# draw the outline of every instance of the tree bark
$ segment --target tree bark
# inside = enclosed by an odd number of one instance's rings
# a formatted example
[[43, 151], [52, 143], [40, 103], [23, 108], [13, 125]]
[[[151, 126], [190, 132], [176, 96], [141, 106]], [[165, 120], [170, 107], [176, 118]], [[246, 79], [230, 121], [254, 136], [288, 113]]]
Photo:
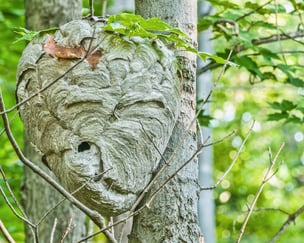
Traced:
[[[81, 17], [81, 0], [70, 0], [64, 1], [56, 0], [52, 1], [34, 0], [25, 0], [26, 16], [26, 28], [33, 30], [40, 30], [61, 25], [73, 19]], [[79, 210], [75, 208], [69, 203], [66, 201], [50, 213], [39, 226], [38, 237], [39, 235], [39, 242], [50, 242], [51, 233], [56, 218], [57, 222], [54, 235], [54, 242], [59, 242], [67, 229], [71, 219], [71, 228], [64, 242], [74, 242], [78, 239], [86, 234], [85, 220], [86, 216]], [[57, 204], [63, 197], [43, 180], [26, 167], [24, 170], [24, 183], [22, 193], [23, 203], [24, 207], [32, 222], [37, 223], [46, 212]], [[37, 154], [35, 150], [31, 145], [25, 136], [25, 153], [27, 157], [49, 173], [52, 173], [41, 163], [41, 156]], [[28, 226], [26, 226], [26, 242], [35, 242], [32, 232]]]
[[[200, 192], [198, 212], [199, 218], [200, 229], [204, 236], [205, 241], [209, 243], [216, 243], [215, 230], [215, 210], [214, 199], [212, 190], [204, 190]], [[213, 148], [214, 147], [210, 146], [203, 149], [201, 154], [198, 156], [199, 170], [199, 181], [201, 187], [207, 187], [213, 184], [213, 177], [212, 173], [213, 169]], [[205, 100], [208, 96], [213, 87], [212, 80], [212, 75], [210, 71], [197, 77], [197, 100]], [[198, 47], [200, 51], [211, 53], [213, 52], [212, 43], [212, 31], [213, 30], [209, 29], [198, 34]], [[198, 7], [198, 13], [200, 18], [206, 15], [211, 8], [210, 4], [206, 2], [199, 2]], [[204, 140], [212, 136], [212, 132], [211, 128], [201, 126], [202, 135]], [[207, 102], [204, 106], [204, 111], [206, 115], [210, 115], [210, 102]], [[206, 64], [202, 60], [198, 60], [198, 68]]]
[[[199, 236], [197, 213], [198, 189], [198, 172], [197, 159], [192, 161], [171, 180], [157, 196], [153, 201], [149, 208], [144, 209], [141, 213], [134, 218], [132, 233], [129, 237], [130, 241], [134, 243], [143, 242], [198, 242]], [[196, 150], [196, 133], [194, 124], [190, 125], [195, 118], [195, 102], [196, 56], [185, 52], [178, 53], [182, 85], [181, 111], [168, 146], [165, 153], [165, 157], [168, 158], [177, 150], [172, 163], [154, 186], [152, 192], [158, 189], [162, 182], [175, 172], [185, 161], [191, 157]], [[155, 17], [159, 17], [163, 20], [181, 29], [190, 36], [195, 46], [196, 40], [197, 2], [185, 0], [135, 0], [136, 13], [141, 15], [145, 18]], [[181, 139], [183, 144], [179, 147]], [[147, 195], [146, 200], [150, 197]]]

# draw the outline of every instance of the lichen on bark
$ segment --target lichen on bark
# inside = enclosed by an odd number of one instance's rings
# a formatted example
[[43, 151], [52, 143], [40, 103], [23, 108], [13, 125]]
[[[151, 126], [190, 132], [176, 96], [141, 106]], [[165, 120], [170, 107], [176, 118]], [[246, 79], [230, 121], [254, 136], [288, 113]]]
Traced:
[[[54, 38], [57, 44], [64, 47], [75, 48], [83, 46], [85, 50], [96, 48], [102, 54], [96, 67], [86, 60], [57, 58], [46, 54], [43, 46], [48, 37], [38, 38], [29, 43], [25, 49], [19, 63], [18, 69], [17, 100], [22, 101], [63, 75], [61, 79], [19, 108], [28, 138], [40, 154], [43, 160], [70, 192], [82, 187], [75, 196], [86, 205], [105, 215], [117, 215], [128, 210], [151, 179], [153, 173], [159, 164], [161, 156], [166, 147], [179, 113], [180, 101], [180, 84], [176, 74], [175, 55], [159, 40], [152, 40], [135, 37], [131, 38], [103, 31], [102, 24], [85, 20], [76, 20], [63, 25], [55, 34]], [[76, 62], [81, 62], [74, 68], [67, 72]], [[105, 171], [102, 176], [95, 176]]]

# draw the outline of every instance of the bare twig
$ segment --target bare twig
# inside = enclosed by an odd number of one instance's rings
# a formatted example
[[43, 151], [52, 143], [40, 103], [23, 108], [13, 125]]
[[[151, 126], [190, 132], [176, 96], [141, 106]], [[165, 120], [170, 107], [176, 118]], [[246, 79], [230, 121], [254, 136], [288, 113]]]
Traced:
[[[29, 225], [34, 228], [36, 228], [36, 225], [31, 222], [28, 218], [21, 215], [16, 211], [14, 207], [9, 200], [1, 186], [0, 187], [0, 192], [2, 195], [6, 203], [14, 214], [15, 216]], [[0, 172], [3, 179], [4, 180], [6, 185], [7, 185], [7, 180], [1, 166], [0, 167]]]
[[39, 95], [46, 90], [52, 86], [56, 83], [62, 78], [66, 76], [66, 75], [80, 64], [89, 56], [97, 50], [98, 46], [91, 48], [94, 39], [95, 29], [93, 30], [93, 34], [90, 40], [89, 47], [84, 56], [78, 61], [69, 68], [62, 74], [60, 75], [55, 79], [44, 87], [39, 90], [31, 95], [27, 98], [17, 103], [17, 104], [6, 110], [1, 111], [0, 114], [0, 115], [11, 112], [17, 108], [18, 108], [26, 103], [30, 100]]
[[58, 221], [56, 217], [54, 220], [54, 221], [50, 236], [50, 243], [53, 243], [54, 241], [54, 236], [56, 229], [57, 225], [57, 221]]
[[287, 215], [289, 215], [291, 214], [286, 211], [282, 209], [278, 208], [256, 208], [252, 211], [256, 212], [263, 211], [277, 211]]
[[[17, 117], [18, 111], [14, 113], [14, 114], [9, 120], [10, 123]], [[1, 137], [4, 132], [5, 134], [5, 129], [4, 128], [0, 131], [0, 135]]]
[[69, 233], [73, 229], [73, 225], [72, 224], [73, 220], [72, 217], [71, 217], [68, 222], [68, 224], [64, 233], [60, 241], [60, 243], [63, 243], [65, 238], [66, 238]]
[[[264, 37], [257, 39], [252, 40], [252, 44], [256, 45], [260, 45], [270, 43], [275, 42], [279, 40], [281, 41], [288, 40], [293, 39], [291, 40], [298, 41], [295, 39], [304, 37], [304, 32], [303, 30], [299, 30], [295, 32], [287, 33], [277, 34], [266, 37]], [[219, 67], [223, 64], [219, 64], [213, 61], [211, 61], [211, 62], [201, 68], [197, 70], [197, 75], [200, 75], [206, 72], [206, 71], [214, 69]], [[234, 51], [235, 54], [239, 53], [248, 49], [247, 47], [243, 46], [235, 46]]]
[[[96, 177], [99, 177], [103, 175], [112, 169], [112, 167], [110, 167], [110, 168], [100, 173], [99, 173], [85, 182], [85, 183], [78, 188], [72, 192], [71, 191], [71, 195], [73, 195], [79, 191], [84, 187], [90, 182], [93, 180], [95, 180]], [[39, 226], [50, 213], [54, 210], [68, 198], [64, 197], [63, 199], [58, 202], [57, 203], [57, 204], [48, 210], [40, 219], [36, 225]]]
[[[11, 131], [9, 122], [7, 116], [5, 112], [5, 107], [4, 102], [2, 96], [2, 92], [0, 89], [0, 108], [1, 114], [4, 124], [5, 130], [9, 140], [13, 147], [19, 159], [35, 173], [37, 174], [45, 180], [61, 194], [68, 199], [71, 203], [77, 207], [86, 214], [93, 220], [95, 224], [102, 228], [105, 226], [104, 219], [97, 211], [90, 209], [83, 204], [78, 200], [70, 193], [66, 190], [51, 177], [32, 162], [26, 158], [23, 154], [16, 141]], [[116, 242], [116, 241], [111, 233], [105, 230], [105, 234], [110, 241], [111, 242]]]
[[[236, 241], [238, 243], [240, 242], [245, 231], [247, 224], [252, 213], [254, 209], [256, 203], [266, 183], [273, 177], [276, 172], [272, 172], [279, 155], [281, 152], [284, 146], [284, 142], [279, 148], [278, 151], [273, 159], [271, 158], [269, 167], [268, 168], [259, 187], [257, 192], [251, 204], [248, 209], [248, 211], [241, 228], [240, 231], [239, 235]], [[271, 154], [269, 151], [269, 155], [271, 156]]]
[[94, 1], [93, 0], [89, 0], [89, 4], [90, 16], [93, 17], [94, 15]]
[[[9, 192], [11, 197], [12, 197], [18, 209], [19, 209], [23, 216], [19, 217], [15, 214], [18, 218], [22, 220], [26, 223], [30, 222], [29, 227], [30, 225], [30, 229], [33, 235], [34, 239], [37, 239], [37, 225], [36, 225], [30, 221], [30, 220], [23, 209], [19, 202], [16, 198], [9, 184], [5, 174], [1, 166], [0, 167], [0, 173]], [[7, 198], [3, 190], [3, 194], [1, 189], [0, 187], [1, 192], [3, 196], [3, 197]], [[11, 209], [14, 213], [13, 209], [14, 209], [12, 205], [11, 204]], [[27, 220], [28, 221], [24, 221], [23, 218]], [[10, 207], [9, 203], [8, 206]], [[15, 213], [17, 213], [16, 210]]]
[[3, 235], [8, 242], [11, 243], [15, 243], [15, 241], [6, 228], [1, 220], [0, 221], [0, 230], [3, 234]]
[[[281, 51], [283, 51], [283, 48], [282, 43], [280, 37], [280, 33], [278, 21], [278, 5], [277, 0], [274, 0], [275, 8], [275, 23], [276, 27], [277, 35], [279, 46]], [[286, 58], [284, 54], [281, 55], [285, 64], [287, 64], [287, 62]]]
[[288, 218], [283, 224], [278, 231], [273, 237], [270, 242], [270, 243], [274, 243], [279, 237], [287, 228], [292, 222], [295, 222], [295, 220], [298, 216], [304, 212], [304, 205], [303, 205], [293, 213], [291, 214], [289, 214]]
[[101, 16], [104, 17], [106, 17], [107, 10], [107, 6], [108, 0], [102, 0], [102, 12]]
[[18, 108], [26, 103], [30, 100], [39, 95], [50, 87], [54, 85], [56, 83], [67, 74], [77, 66], [85, 60], [85, 57], [83, 57], [77, 62], [69, 68], [61, 75], [59, 76], [51, 82], [41, 89], [31, 95], [27, 98], [17, 103], [17, 104], [6, 110], [1, 111], [0, 114], [0, 115], [12, 112], [14, 110], [17, 108]]
[[[180, 148], [182, 145], [184, 141], [186, 136], [186, 131], [181, 137], [181, 138], [172, 154], [170, 156], [168, 160], [165, 159], [155, 144], [154, 144], [152, 139], [148, 136], [149, 139], [153, 144], [157, 151], [161, 156], [164, 161], [164, 164], [147, 186], [138, 198], [132, 207], [130, 211], [133, 212], [144, 197], [147, 193], [152, 187], [160, 176], [167, 168], [173, 160], [177, 152]], [[226, 60], [228, 61], [223, 65], [223, 66], [219, 75], [214, 85], [214, 88], [221, 78], [224, 73], [225, 70], [231, 57], [233, 50], [231, 50]], [[203, 108], [200, 108], [196, 113], [195, 117], [193, 118], [188, 127], [190, 129], [193, 125]], [[202, 104], [202, 107], [206, 104], [211, 97], [214, 89], [215, 88], [211, 89], [209, 93]], [[193, 153], [197, 155], [197, 151]], [[146, 134], [147, 134], [145, 130], [143, 129]]]
[[[160, 176], [167, 168], [172, 162], [178, 150], [182, 145], [185, 139], [186, 133], [183, 134], [175, 149], [168, 159], [167, 161], [164, 157], [145, 130], [142, 124], [141, 125], [143, 129], [143, 130], [146, 134], [159, 154], [160, 154], [162, 159], [164, 160], [164, 164], [146, 187], [142, 193], [139, 196], [134, 204], [130, 210], [130, 212], [133, 212], [142, 200], [146, 194], [150, 191], [152, 187]], [[206, 104], [211, 97], [213, 92], [213, 90], [221, 78], [228, 64], [228, 62], [223, 65], [223, 66], [221, 71], [214, 85], [214, 88], [210, 90], [202, 105]], [[189, 128], [191, 128], [196, 120], [202, 109], [202, 108], [197, 111], [195, 116], [190, 123], [188, 127]], [[200, 152], [202, 148], [201, 148], [194, 152], [194, 157], [191, 156], [192, 159], [190, 161], [188, 160], [178, 170], [179, 171], [195, 157]], [[229, 61], [231, 57], [233, 50], [231, 50], [226, 60]], [[168, 181], [163, 182], [166, 184], [167, 182]]]
[[145, 208], [146, 208], [146, 205], [143, 205], [143, 206], [136, 210], [137, 211], [131, 212], [125, 217], [120, 220], [117, 221], [101, 229], [96, 232], [89, 235], [81, 239], [76, 243], [79, 243], [84, 242], [110, 229], [115, 226], [125, 222], [132, 217], [136, 216], [137, 215]]
[[254, 9], [251, 11], [239, 17], [235, 20], [237, 22], [242, 19], [251, 15], [252, 14], [256, 13], [257, 11], [263, 8], [272, 2], [274, 0], [271, 0], [259, 6], [255, 9]]
[[225, 172], [215, 184], [211, 186], [207, 187], [201, 187], [200, 190], [212, 190], [218, 187], [218, 186], [230, 172], [233, 167], [235, 164], [247, 141], [251, 133], [254, 126], [255, 122], [253, 122], [243, 141], [234, 157], [231, 163], [228, 168]]
[[184, 167], [192, 161], [195, 157], [201, 153], [202, 149], [208, 146], [214, 145], [214, 144], [222, 142], [225, 139], [233, 135], [235, 133], [233, 132], [232, 132], [225, 137], [218, 141], [210, 144], [201, 144], [198, 148], [195, 153], [193, 153], [191, 157], [187, 160], [171, 175], [161, 184], [155, 192], [153, 192], [146, 204], [146, 205], [149, 209], [151, 203], [157, 195], [165, 186], [165, 185], [169, 183], [169, 181], [173, 179]]

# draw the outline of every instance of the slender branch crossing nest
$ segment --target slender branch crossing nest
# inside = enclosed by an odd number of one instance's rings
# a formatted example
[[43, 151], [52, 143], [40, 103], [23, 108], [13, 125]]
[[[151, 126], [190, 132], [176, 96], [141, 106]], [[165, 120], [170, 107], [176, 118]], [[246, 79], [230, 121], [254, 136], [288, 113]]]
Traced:
[[[61, 184], [71, 192], [81, 187], [75, 196], [87, 206], [105, 215], [116, 215], [129, 210], [139, 194], [149, 182], [160, 161], [161, 157], [157, 149], [162, 153], [166, 148], [179, 112], [180, 92], [180, 84], [176, 74], [174, 54], [159, 40], [150, 40], [137, 37], [130, 38], [103, 31], [102, 24], [85, 20], [77, 20], [63, 25], [54, 35], [35, 39], [27, 45], [20, 60], [17, 77], [17, 98], [19, 102], [38, 92], [40, 93], [19, 108], [28, 138], [41, 155], [43, 161], [58, 178]], [[51, 86], [43, 91], [39, 91], [53, 82]]]

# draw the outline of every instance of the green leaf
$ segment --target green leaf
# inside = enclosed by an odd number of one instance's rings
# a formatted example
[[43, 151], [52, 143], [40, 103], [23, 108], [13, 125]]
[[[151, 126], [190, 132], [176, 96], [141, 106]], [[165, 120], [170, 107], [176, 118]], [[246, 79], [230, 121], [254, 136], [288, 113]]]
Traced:
[[304, 81], [302, 79], [298, 78], [296, 78], [290, 75], [287, 80], [287, 82], [296, 87], [304, 87]]
[[254, 10], [258, 8], [259, 6], [259, 4], [250, 2], [246, 2], [245, 4], [245, 8], [250, 8], [248, 9]]
[[206, 30], [212, 26], [214, 22], [211, 20], [210, 19], [206, 19], [206, 17], [202, 18], [201, 17], [198, 21], [198, 27], [197, 25], [198, 31], [199, 32]]
[[286, 122], [293, 123], [303, 124], [303, 119], [300, 118], [294, 115], [292, 115], [292, 116], [288, 118]]
[[21, 36], [21, 37], [17, 39], [12, 43], [16, 43], [20, 41], [30, 41], [37, 36], [42, 35], [40, 34], [50, 33], [55, 31], [59, 29], [57, 27], [53, 27], [46, 29], [41, 30], [39, 31], [35, 31], [27, 30], [27, 29], [22, 27], [18, 27], [14, 32]]
[[220, 6], [225, 8], [226, 9], [238, 9], [240, 8], [239, 5], [235, 4], [230, 1], [222, 0], [221, 1], [215, 0], [206, 0], [214, 6]]
[[289, 116], [288, 113], [283, 112], [281, 113], [276, 113], [270, 114], [267, 116], [267, 120], [270, 121], [278, 121], [284, 119], [288, 119]]
[[206, 61], [207, 58], [209, 58], [213, 60], [217, 63], [222, 64], [227, 64], [231, 66], [238, 66], [237, 64], [230, 61], [228, 61], [225, 59], [221, 57], [204, 52], [198, 52], [198, 56], [203, 60]]
[[215, 118], [209, 115], [204, 114], [205, 110], [201, 110], [198, 115], [198, 121], [200, 126], [204, 126], [206, 127], [210, 125], [210, 121]]
[[254, 61], [249, 57], [244, 55], [245, 56], [236, 56], [233, 61], [242, 67], [244, 67], [251, 73], [255, 75], [257, 75], [262, 78], [263, 76], [256, 62]]
[[103, 27], [106, 31], [114, 32], [131, 37], [129, 36], [139, 36], [145, 38], [155, 39], [157, 38], [165, 40], [169, 42], [173, 42], [176, 46], [186, 51], [193, 52], [205, 61], [207, 57], [213, 60], [218, 63], [222, 64], [237, 65], [233, 63], [215, 55], [203, 52], [198, 52], [197, 49], [192, 46], [189, 41], [190, 39], [187, 35], [180, 30], [164, 22], [158, 18], [144, 19], [141, 16], [127, 13], [123, 13], [119, 14], [110, 16], [107, 25]]
[[259, 20], [260, 21], [255, 21], [251, 22], [251, 26], [253, 26], [250, 28], [256, 27], [260, 27], [264, 28], [268, 30], [276, 30], [277, 28], [277, 26], [271, 23]]
[[267, 61], [272, 63], [271, 60], [272, 59], [280, 60], [280, 57], [275, 53], [269, 49], [261, 47], [257, 47], [258, 52], [262, 55], [265, 60], [267, 60]]
[[301, 112], [301, 114], [302, 112], [304, 116], [304, 107], [298, 107], [297, 110]]
[[280, 111], [284, 112], [290, 111], [296, 108], [298, 106], [292, 102], [288, 100], [282, 100], [281, 102], [277, 102], [269, 103], [272, 108], [278, 110], [282, 110]]
[[270, 72], [263, 72], [262, 74], [263, 80], [268, 80], [277, 81], [277, 78], [274, 73]]

